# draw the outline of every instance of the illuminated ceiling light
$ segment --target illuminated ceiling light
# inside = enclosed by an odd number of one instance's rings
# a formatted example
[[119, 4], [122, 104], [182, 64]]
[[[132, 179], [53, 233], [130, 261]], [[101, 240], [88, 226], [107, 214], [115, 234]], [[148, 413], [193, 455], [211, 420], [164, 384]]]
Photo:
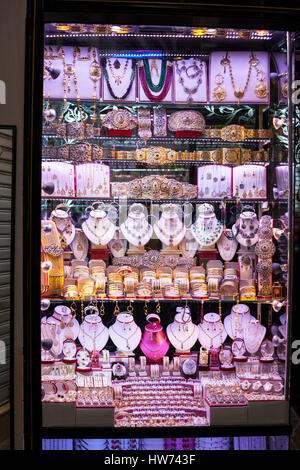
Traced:
[[268, 36], [270, 34], [268, 30], [257, 30], [256, 32], [257, 36], [262, 37]]
[[57, 31], [69, 31], [70, 27], [69, 25], [57, 25], [56, 27]]
[[111, 26], [111, 31], [118, 34], [128, 34], [130, 32], [130, 28], [126, 26]]
[[198, 29], [200, 28], [191, 30], [191, 34], [195, 36], [202, 36], [206, 34], [207, 34], [207, 30], [206, 28]]

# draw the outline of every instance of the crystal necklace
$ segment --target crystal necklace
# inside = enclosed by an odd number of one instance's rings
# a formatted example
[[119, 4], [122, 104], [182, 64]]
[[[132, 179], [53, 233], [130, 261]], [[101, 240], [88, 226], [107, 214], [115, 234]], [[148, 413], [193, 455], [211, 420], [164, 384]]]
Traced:
[[182, 233], [183, 229], [183, 224], [181, 224], [177, 230], [171, 231], [170, 228], [167, 232], [167, 225], [169, 225], [165, 223], [163, 228], [160, 227], [159, 222], [157, 225], [157, 230], [162, 237], [167, 237], [169, 240], [169, 244], [172, 245], [173, 243], [180, 234]]
[[184, 340], [177, 338], [172, 329], [172, 327], [170, 324], [170, 330], [175, 339], [181, 344], [181, 349], [184, 350], [185, 350], [183, 344], [184, 346], [184, 343], [188, 341], [193, 335], [195, 331], [196, 326], [194, 325], [192, 333], [186, 338]]
[[141, 229], [144, 226], [141, 224], [134, 225], [134, 223], [132, 227], [129, 227], [127, 221], [126, 221], [124, 225], [124, 227], [130, 236], [137, 240], [137, 243], [136, 241], [135, 246], [140, 246], [142, 242], [141, 241], [149, 232], [150, 228], [151, 228], [149, 224], [147, 222], [147, 228], [146, 226], [142, 232]]

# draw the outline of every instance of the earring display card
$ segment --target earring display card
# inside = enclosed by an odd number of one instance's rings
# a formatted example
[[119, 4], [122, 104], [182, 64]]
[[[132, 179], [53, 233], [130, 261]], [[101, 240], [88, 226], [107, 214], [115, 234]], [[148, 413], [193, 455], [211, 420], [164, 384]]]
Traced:
[[198, 103], [208, 103], [207, 67], [205, 62], [198, 58], [192, 58], [192, 57], [188, 59], [177, 60], [173, 63], [174, 85], [174, 101], [177, 103], [185, 103], [189, 102]]
[[42, 188], [46, 189], [46, 186], [53, 184], [54, 185], [54, 189], [53, 193], [49, 195], [47, 192], [42, 189], [41, 197], [75, 197], [75, 175], [74, 166], [72, 163], [62, 162], [47, 162], [42, 162]]
[[96, 163], [84, 163], [76, 166], [76, 193], [77, 197], [95, 197], [110, 198], [110, 167], [107, 165]]
[[[81, 100], [93, 100], [96, 90], [96, 99], [100, 100], [100, 79], [96, 85], [95, 90], [95, 83], [90, 76], [91, 66], [94, 60], [99, 64], [99, 58], [97, 50], [95, 59], [88, 47], [82, 47], [75, 49], [74, 47], [66, 46], [62, 47], [58, 46], [46, 46], [44, 60], [44, 90], [45, 98], [63, 99], [65, 95], [67, 99], [76, 99], [78, 95]], [[45, 67], [49, 69], [55, 69], [59, 74], [57, 78], [53, 79]], [[63, 60], [63, 52], [65, 57]], [[66, 83], [64, 84], [64, 78]], [[75, 52], [76, 54], [74, 59]]]
[[288, 197], [289, 179], [289, 170], [287, 165], [280, 165], [275, 168], [276, 176], [276, 180], [277, 188], [279, 192], [279, 197], [283, 198], [287, 198]]
[[145, 59], [145, 61], [139, 61], [138, 68], [139, 79], [138, 80], [138, 102], [158, 102], [171, 103], [173, 100], [173, 96], [172, 63], [165, 59]]
[[235, 51], [231, 52], [221, 52], [212, 52], [210, 56], [209, 71], [209, 102], [214, 103], [246, 104], [249, 103], [268, 104], [270, 100], [270, 93], [269, 54], [266, 52]]
[[103, 74], [102, 83], [102, 91], [103, 101], [112, 101], [112, 100], [128, 102], [136, 102], [136, 65], [132, 59], [115, 57], [110, 57], [105, 59], [105, 63], [102, 69]]
[[231, 197], [232, 193], [232, 171], [231, 167], [223, 165], [205, 165], [198, 167], [197, 177], [198, 185], [198, 199], [221, 199], [225, 197]]
[[243, 199], [267, 199], [267, 169], [262, 165], [256, 165], [250, 164], [248, 165], [243, 165], [234, 167], [232, 171], [233, 175], [233, 195], [239, 197]]

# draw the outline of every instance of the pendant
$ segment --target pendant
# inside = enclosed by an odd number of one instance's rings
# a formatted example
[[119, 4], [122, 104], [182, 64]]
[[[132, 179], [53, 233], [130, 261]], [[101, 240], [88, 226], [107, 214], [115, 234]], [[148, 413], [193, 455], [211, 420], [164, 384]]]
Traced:
[[226, 97], [226, 92], [225, 88], [221, 86], [218, 86], [213, 89], [212, 95], [215, 100], [219, 102], [224, 101], [224, 100]]
[[262, 82], [259, 82], [255, 87], [254, 91], [256, 96], [261, 99], [262, 99], [268, 96], [269, 90], [269, 89], [266, 83]]
[[119, 69], [121, 65], [118, 59], [116, 59], [113, 64], [113, 65], [115, 69]]

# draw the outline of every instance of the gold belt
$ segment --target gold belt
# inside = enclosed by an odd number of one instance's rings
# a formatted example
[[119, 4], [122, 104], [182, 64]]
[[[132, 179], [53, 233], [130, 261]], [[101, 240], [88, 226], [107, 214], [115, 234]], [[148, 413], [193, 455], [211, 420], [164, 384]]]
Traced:
[[50, 157], [57, 158], [65, 160], [69, 160], [80, 161], [85, 162], [98, 160], [103, 158], [103, 151], [102, 147], [88, 143], [84, 142], [83, 143], [67, 144], [57, 147], [53, 146], [43, 147], [42, 150], [42, 157]]

